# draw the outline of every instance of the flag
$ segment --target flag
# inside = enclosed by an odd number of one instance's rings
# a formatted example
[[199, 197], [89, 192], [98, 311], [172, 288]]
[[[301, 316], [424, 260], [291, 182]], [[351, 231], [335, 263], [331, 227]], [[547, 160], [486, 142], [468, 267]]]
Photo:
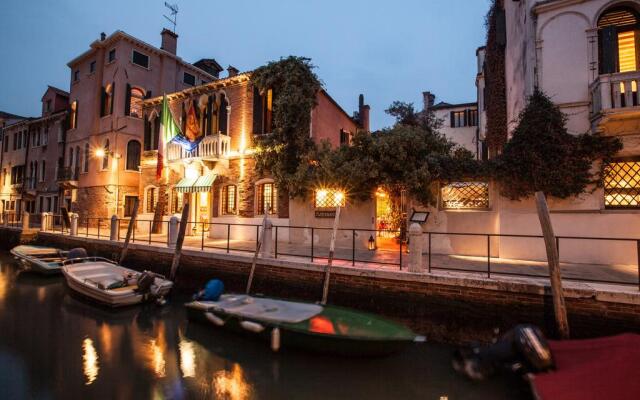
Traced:
[[172, 141], [182, 146], [186, 151], [191, 152], [196, 148], [202, 139], [203, 135], [200, 129], [200, 126], [193, 102], [190, 102], [190, 106], [187, 112], [184, 134], [180, 133]]
[[160, 129], [159, 136], [158, 153], [156, 177], [158, 181], [161, 179], [164, 166], [164, 160], [166, 156], [166, 150], [168, 143], [182, 133], [179, 125], [175, 121], [169, 107], [166, 95], [164, 95], [163, 98], [162, 109], [160, 117]]

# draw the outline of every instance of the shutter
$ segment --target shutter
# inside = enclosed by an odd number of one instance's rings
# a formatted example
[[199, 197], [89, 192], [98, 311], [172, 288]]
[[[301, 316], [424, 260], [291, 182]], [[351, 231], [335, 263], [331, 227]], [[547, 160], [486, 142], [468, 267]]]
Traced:
[[213, 101], [214, 101], [212, 96], [209, 96], [207, 101], [206, 112], [206, 120], [205, 131], [205, 135], [210, 135], [213, 133], [211, 127], [212, 129], [212, 117], [211, 119], [212, 113]]
[[640, 71], [640, 30], [634, 30], [635, 51], [636, 65], [636, 71]]
[[100, 115], [101, 117], [105, 116], [105, 109], [106, 91], [104, 85], [101, 89], [101, 94], [100, 111]]
[[455, 127], [455, 120], [454, 113], [452, 110], [450, 113], [450, 127]]
[[158, 148], [160, 129], [160, 117], [158, 114], [155, 119], [153, 137], [152, 148], [150, 149], [154, 150], [157, 150]]
[[219, 114], [219, 129], [223, 134], [227, 134], [227, 104], [228, 104], [224, 95], [225, 94], [221, 94], [221, 98]]
[[152, 149], [151, 134], [151, 124], [147, 117], [145, 115], [144, 120], [144, 149], [146, 150], [150, 150]]
[[131, 88], [130, 84], [128, 84], [126, 85], [125, 102], [125, 107], [124, 114], [125, 116], [129, 116], [130, 115], [131, 97]]
[[469, 126], [469, 110], [467, 109], [465, 109], [464, 114], [464, 121], [463, 126]]
[[115, 82], [112, 82], [111, 88], [112, 86], [111, 93], [111, 101], [109, 113], [111, 116], [113, 113], [113, 109], [115, 101]]
[[253, 94], [253, 134], [260, 134], [265, 133], [263, 130], [263, 99], [258, 90], [257, 87], [254, 87]]
[[618, 56], [617, 30], [615, 26], [606, 26], [601, 31], [599, 37], [600, 44], [599, 48], [600, 62], [600, 73], [603, 74], [613, 73], [617, 72]]
[[78, 120], [79, 108], [79, 101], [76, 100], [76, 104], [74, 116], [74, 125], [73, 123], [74, 129], [77, 129], [78, 125], [77, 124]]

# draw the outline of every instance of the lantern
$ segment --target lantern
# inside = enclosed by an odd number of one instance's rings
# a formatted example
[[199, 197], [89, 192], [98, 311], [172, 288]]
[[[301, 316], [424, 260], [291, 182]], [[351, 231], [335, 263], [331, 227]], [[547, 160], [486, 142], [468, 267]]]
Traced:
[[376, 246], [375, 245], [375, 241], [372, 234], [370, 237], [368, 241], [368, 249], [372, 251], [375, 250]]

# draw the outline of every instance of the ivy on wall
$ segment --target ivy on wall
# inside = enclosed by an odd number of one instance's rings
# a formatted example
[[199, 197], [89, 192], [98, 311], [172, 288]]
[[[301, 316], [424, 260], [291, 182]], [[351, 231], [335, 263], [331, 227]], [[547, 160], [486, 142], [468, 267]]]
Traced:
[[488, 147], [490, 158], [500, 154], [508, 139], [507, 126], [507, 106], [505, 72], [505, 54], [506, 30], [503, 4], [503, 0], [492, 0], [492, 4], [486, 17], [487, 37], [484, 71], [485, 79], [485, 86], [484, 99], [487, 119], [486, 126], [486, 143]]

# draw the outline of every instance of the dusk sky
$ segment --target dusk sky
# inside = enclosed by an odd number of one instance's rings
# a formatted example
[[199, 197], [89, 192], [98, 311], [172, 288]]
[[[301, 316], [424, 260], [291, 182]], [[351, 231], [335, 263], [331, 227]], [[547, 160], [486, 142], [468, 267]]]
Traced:
[[[484, 19], [490, 0], [398, 0], [390, 3], [361, 0], [236, 0], [232, 1], [170, 0], [178, 5], [178, 55], [188, 62], [194, 62], [201, 58], [214, 58], [226, 68], [230, 63], [242, 72], [287, 55], [309, 56], [317, 67], [316, 72], [331, 95], [351, 114], [357, 107], [357, 95], [362, 92], [371, 108], [372, 130], [391, 124], [392, 119], [383, 112], [394, 99], [412, 102], [418, 107], [422, 106], [422, 91], [429, 90], [437, 94], [437, 101], [466, 102], [475, 101], [476, 48], [483, 45], [485, 37]], [[1, 52], [0, 75], [0, 111], [35, 117], [40, 113], [40, 98], [49, 84], [69, 91], [70, 75], [67, 62], [88, 49], [91, 42], [99, 38], [100, 32], [111, 33], [122, 30], [155, 46], [160, 46], [160, 31], [169, 24], [162, 15], [168, 13], [163, 0], [55, 1], [4, 0], [0, 17]]]

